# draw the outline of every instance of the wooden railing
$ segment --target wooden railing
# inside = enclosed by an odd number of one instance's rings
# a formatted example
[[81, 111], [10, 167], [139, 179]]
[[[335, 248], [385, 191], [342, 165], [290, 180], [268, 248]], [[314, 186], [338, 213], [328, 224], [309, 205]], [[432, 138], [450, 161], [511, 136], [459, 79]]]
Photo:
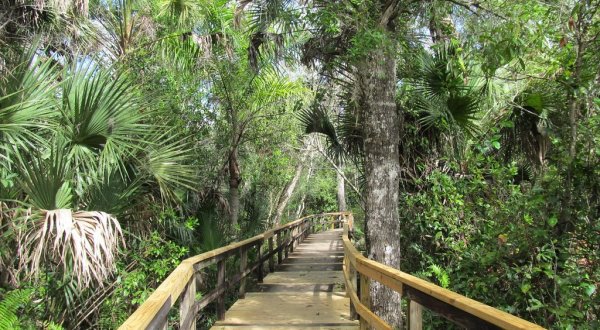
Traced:
[[543, 329], [542, 327], [517, 317], [428, 282], [424, 280], [366, 258], [355, 248], [350, 239], [353, 231], [353, 215], [345, 212], [343, 216], [345, 219], [343, 237], [345, 255], [343, 268], [346, 290], [351, 302], [351, 314], [359, 317], [361, 329], [366, 329], [370, 326], [376, 329], [392, 329], [392, 327], [370, 310], [369, 295], [369, 286], [371, 281], [376, 281], [397, 292], [403, 297], [408, 298], [408, 330], [422, 330], [422, 309], [426, 308], [460, 326], [470, 329]]
[[[239, 283], [239, 297], [243, 298], [245, 294], [247, 276], [255, 271], [258, 282], [263, 280], [264, 263], [268, 261], [268, 271], [273, 272], [275, 267], [275, 257], [279, 264], [308, 234], [324, 229], [333, 227], [345, 213], [338, 212], [307, 216], [248, 239], [192, 257], [181, 262], [172, 273], [168, 276], [142, 305], [123, 323], [119, 329], [166, 329], [168, 325], [168, 316], [173, 306], [179, 304], [179, 329], [196, 329], [196, 320], [200, 311], [212, 302], [216, 303], [217, 319], [222, 320], [225, 314], [225, 293]], [[215, 288], [200, 299], [196, 300], [196, 281], [201, 281], [202, 271], [215, 263], [217, 267], [217, 280]], [[226, 263], [231, 258], [238, 258], [239, 270], [235, 275], [227, 278]], [[249, 265], [249, 256], [253, 257], [254, 262]]]

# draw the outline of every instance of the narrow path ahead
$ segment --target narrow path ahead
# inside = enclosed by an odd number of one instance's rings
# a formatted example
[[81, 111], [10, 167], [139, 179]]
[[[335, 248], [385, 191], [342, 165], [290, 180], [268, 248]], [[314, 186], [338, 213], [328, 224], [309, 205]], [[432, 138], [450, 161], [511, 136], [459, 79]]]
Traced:
[[247, 293], [245, 299], [240, 299], [226, 312], [224, 320], [216, 323], [212, 329], [230, 329], [234, 330], [251, 329], [340, 329], [345, 330], [358, 329], [358, 322], [350, 319], [349, 309], [350, 302], [344, 291], [342, 265], [344, 253], [341, 236], [342, 229], [328, 231], [310, 235], [299, 245], [294, 250], [274, 272], [265, 277], [263, 283], [259, 284], [258, 291]]

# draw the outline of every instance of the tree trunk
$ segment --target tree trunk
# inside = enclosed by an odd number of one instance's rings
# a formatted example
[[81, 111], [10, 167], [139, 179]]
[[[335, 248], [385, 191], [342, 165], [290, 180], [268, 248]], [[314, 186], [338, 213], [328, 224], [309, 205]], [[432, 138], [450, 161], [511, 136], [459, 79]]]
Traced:
[[241, 182], [241, 177], [239, 165], [238, 160], [238, 148], [234, 145], [230, 153], [228, 163], [229, 161], [229, 197], [230, 219], [231, 228], [237, 231], [239, 217], [240, 201], [239, 186]]
[[340, 162], [338, 166], [339, 170], [340, 171], [336, 170], [337, 184], [337, 195], [338, 207], [338, 211], [346, 211], [347, 207], [346, 203], [345, 186], [345, 181], [341, 171], [343, 171], [343, 164]]
[[[363, 93], [361, 99], [364, 122], [364, 161], [366, 181], [365, 212], [366, 216], [365, 227], [366, 239], [369, 258], [397, 269], [400, 267], [400, 228], [398, 208], [400, 167], [399, 160], [399, 135], [400, 123], [395, 101], [396, 85], [396, 75], [395, 46], [383, 44], [370, 50], [358, 67], [358, 78], [359, 88]], [[372, 280], [370, 291], [372, 310], [395, 328], [402, 328], [400, 301], [400, 295]]]
[[280, 225], [284, 210], [285, 210], [301, 176], [304, 166], [304, 160], [300, 160], [296, 167], [294, 176], [290, 182], [286, 186], [279, 199], [277, 208], [273, 223], [275, 227]]

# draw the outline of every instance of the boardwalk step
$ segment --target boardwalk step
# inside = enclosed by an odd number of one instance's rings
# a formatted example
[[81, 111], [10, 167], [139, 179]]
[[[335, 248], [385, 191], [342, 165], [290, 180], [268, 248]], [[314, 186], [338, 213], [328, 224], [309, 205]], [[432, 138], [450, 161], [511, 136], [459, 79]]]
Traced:
[[269, 284], [261, 283], [257, 285], [257, 291], [260, 292], [343, 292], [344, 290], [340, 285], [334, 284]]
[[343, 256], [329, 256], [325, 255], [321, 256], [317, 255], [307, 255], [301, 256], [295, 255], [291, 255], [282, 263], [287, 264], [312, 263], [339, 263], [343, 261]]
[[263, 329], [276, 330], [295, 329], [328, 330], [344, 330], [357, 329], [357, 325], [352, 325], [331, 323], [311, 324], [299, 324], [271, 325], [267, 324], [249, 325], [240, 325], [223, 323], [217, 322], [215, 326], [212, 327], [212, 329], [221, 330], [256, 330]]
[[357, 322], [350, 319], [349, 310], [349, 301], [342, 292], [306, 292], [302, 293], [248, 293], [245, 299], [240, 299], [226, 312], [225, 320], [216, 323], [214, 329], [219, 329], [218, 326], [243, 326], [274, 327], [278, 326], [283, 327], [316, 327], [327, 326], [331, 327], [340, 326], [356, 326]]
[[329, 270], [342, 271], [342, 263], [295, 263], [289, 264], [285, 263], [277, 266], [277, 271], [324, 271]]
[[343, 283], [343, 274], [339, 271], [289, 271], [285, 272], [278, 272], [272, 273], [265, 277], [263, 282], [269, 284], [330, 284]]

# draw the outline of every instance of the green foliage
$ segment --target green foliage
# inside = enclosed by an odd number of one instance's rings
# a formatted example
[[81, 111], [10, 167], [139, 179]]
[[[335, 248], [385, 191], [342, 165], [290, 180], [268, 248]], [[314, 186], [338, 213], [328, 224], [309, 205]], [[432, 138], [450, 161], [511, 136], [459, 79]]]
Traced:
[[101, 315], [100, 324], [102, 328], [115, 328], [122, 324], [126, 319], [139, 305], [145, 301], [152, 292], [182, 260], [188, 254], [188, 248], [180, 246], [170, 241], [165, 241], [158, 232], [152, 232], [150, 236], [129, 247], [129, 252], [123, 260], [118, 269], [113, 293], [104, 302], [101, 307]]
[[31, 298], [30, 297], [33, 290], [25, 290], [17, 289], [10, 291], [6, 292], [2, 295], [2, 299], [0, 302], [0, 329], [17, 329], [21, 327], [20, 318], [21, 313], [17, 313], [18, 309], [23, 307]]

